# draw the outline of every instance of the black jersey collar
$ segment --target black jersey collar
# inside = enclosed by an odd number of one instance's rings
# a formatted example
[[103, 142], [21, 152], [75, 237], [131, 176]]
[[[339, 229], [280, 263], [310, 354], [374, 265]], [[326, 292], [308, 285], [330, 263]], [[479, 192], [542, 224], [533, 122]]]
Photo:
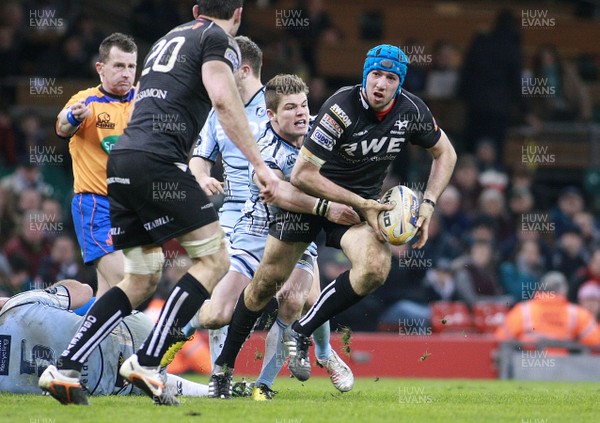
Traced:
[[393, 101], [396, 101], [382, 121], [379, 120], [376, 113], [372, 107], [368, 103], [362, 89], [359, 87], [359, 96], [361, 104], [363, 108], [363, 112], [372, 120], [378, 122], [382, 122], [392, 111], [398, 104], [398, 97], [397, 95]]
[[260, 93], [265, 91], [266, 87], [263, 85], [251, 98], [245, 105], [244, 103], [244, 107], [246, 107], [251, 104], [254, 100]]

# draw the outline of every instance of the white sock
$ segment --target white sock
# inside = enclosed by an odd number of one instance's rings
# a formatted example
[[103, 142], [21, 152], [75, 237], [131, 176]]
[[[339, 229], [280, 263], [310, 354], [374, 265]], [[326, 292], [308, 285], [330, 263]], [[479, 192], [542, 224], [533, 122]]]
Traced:
[[201, 384], [193, 382], [172, 374], [167, 374], [166, 387], [167, 392], [177, 395], [200, 397], [207, 396], [208, 394], [208, 385]]
[[227, 336], [228, 329], [228, 325], [219, 329], [209, 330], [209, 339], [210, 351], [212, 367], [214, 369], [215, 365], [215, 361], [221, 353]]

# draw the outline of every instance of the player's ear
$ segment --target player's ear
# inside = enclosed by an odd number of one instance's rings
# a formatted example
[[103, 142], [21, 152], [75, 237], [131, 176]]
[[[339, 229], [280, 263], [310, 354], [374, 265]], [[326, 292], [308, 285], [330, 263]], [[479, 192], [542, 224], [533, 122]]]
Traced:
[[96, 62], [95, 67], [97, 72], [101, 77], [103, 72], [102, 73], [103, 63], [101, 62]]
[[200, 14], [199, 10], [199, 6], [197, 4], [193, 6], [192, 11], [192, 12], [194, 19], [197, 19]]
[[242, 23], [241, 22], [241, 20], [243, 8], [242, 7], [238, 7], [240, 8], [235, 9], [233, 16], [234, 20], [234, 24]]
[[276, 113], [274, 113], [271, 109], [267, 109], [267, 115], [270, 121], [276, 121]]
[[250, 70], [251, 71], [249, 66], [245, 64], [242, 64], [240, 68], [240, 76], [244, 79], [250, 74]]

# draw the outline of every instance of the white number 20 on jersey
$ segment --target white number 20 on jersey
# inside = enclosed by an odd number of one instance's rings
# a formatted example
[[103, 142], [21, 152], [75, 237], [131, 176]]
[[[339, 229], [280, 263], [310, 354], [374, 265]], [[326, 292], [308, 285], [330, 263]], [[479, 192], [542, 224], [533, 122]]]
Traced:
[[178, 61], [178, 54], [185, 41], [185, 37], [176, 37], [168, 41], [164, 39], [160, 40], [154, 47], [146, 60], [145, 67], [141, 74], [143, 76], [150, 72], [150, 70], [158, 72], [169, 72], [174, 66], [176, 61]]

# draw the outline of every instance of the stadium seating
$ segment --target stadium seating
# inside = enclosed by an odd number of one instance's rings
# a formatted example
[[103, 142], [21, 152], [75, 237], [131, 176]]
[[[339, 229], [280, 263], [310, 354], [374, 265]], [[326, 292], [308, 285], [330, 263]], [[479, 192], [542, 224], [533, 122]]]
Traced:
[[502, 303], [495, 303], [479, 303], [474, 305], [472, 314], [473, 314], [474, 325], [480, 333], [488, 333], [493, 334], [498, 327], [503, 323], [505, 317], [509, 310], [509, 305]]
[[431, 304], [431, 322], [433, 333], [454, 332], [474, 332], [475, 328], [472, 317], [465, 303], [461, 302], [438, 301]]

